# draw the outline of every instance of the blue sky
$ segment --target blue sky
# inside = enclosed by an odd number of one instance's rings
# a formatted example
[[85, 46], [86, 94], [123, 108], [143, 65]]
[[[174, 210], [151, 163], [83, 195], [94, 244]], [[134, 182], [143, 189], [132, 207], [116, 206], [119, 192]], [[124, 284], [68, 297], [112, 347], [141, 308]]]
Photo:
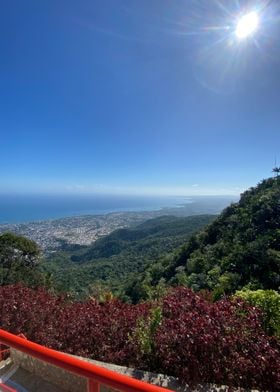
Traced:
[[[97, 193], [170, 194], [228, 194], [237, 193], [271, 174], [275, 156], [280, 161], [279, 103], [280, 99], [280, 66], [279, 25], [280, 11], [278, 2], [253, 1], [163, 0], [25, 0], [2, 1], [0, 17], [0, 78], [1, 192]], [[260, 13], [260, 27], [255, 36], [239, 43], [234, 33], [237, 16], [252, 9]]]

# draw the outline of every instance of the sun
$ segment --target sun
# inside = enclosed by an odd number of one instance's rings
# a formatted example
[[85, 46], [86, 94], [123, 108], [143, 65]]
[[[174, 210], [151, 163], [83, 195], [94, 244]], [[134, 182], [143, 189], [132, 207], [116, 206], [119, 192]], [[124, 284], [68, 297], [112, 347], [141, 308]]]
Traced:
[[257, 31], [259, 24], [259, 18], [257, 13], [253, 11], [249, 13], [242, 16], [238, 21], [236, 27], [235, 33], [238, 39], [242, 40], [247, 38], [252, 35]]

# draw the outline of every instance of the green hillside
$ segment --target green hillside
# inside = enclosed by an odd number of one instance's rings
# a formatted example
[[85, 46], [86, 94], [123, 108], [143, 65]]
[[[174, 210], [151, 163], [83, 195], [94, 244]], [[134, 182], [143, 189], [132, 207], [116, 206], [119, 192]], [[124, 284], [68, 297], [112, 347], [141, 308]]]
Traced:
[[143, 282], [147, 281], [152, 285], [156, 285], [163, 277], [169, 285], [185, 284], [195, 290], [208, 289], [214, 291], [216, 298], [225, 293], [231, 293], [245, 286], [254, 289], [260, 288], [278, 290], [280, 283], [280, 178], [270, 178], [243, 193], [239, 202], [227, 207], [218, 218], [207, 227], [195, 235], [169, 260], [164, 259], [149, 267], [138, 281], [134, 285], [134, 289], [130, 286], [130, 295], [136, 297], [142, 293], [135, 292]]
[[172, 216], [164, 216], [149, 220], [139, 225], [134, 228], [117, 230], [109, 235], [97, 240], [92, 246], [83, 246], [76, 250], [66, 250], [50, 256], [45, 260], [43, 266], [44, 270], [52, 274], [54, 285], [60, 290], [67, 291], [71, 291], [78, 295], [87, 294], [88, 286], [97, 281], [101, 281], [108, 285], [110, 289], [116, 293], [120, 292], [125, 282], [130, 281], [132, 277], [142, 272], [146, 266], [156, 261], [158, 258], [171, 252], [182, 245], [192, 234], [211, 222], [216, 217], [212, 215], [201, 215], [181, 218]]

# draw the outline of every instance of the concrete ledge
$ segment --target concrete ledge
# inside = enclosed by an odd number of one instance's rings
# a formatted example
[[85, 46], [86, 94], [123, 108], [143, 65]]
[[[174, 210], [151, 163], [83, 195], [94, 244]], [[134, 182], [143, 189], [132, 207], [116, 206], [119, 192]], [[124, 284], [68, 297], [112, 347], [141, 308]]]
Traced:
[[[87, 380], [53, 365], [44, 362], [14, 349], [11, 349], [11, 358], [13, 363], [33, 374], [39, 376], [43, 379], [61, 388], [62, 390], [70, 392], [87, 392]], [[197, 385], [196, 387], [191, 389], [189, 386], [180, 384], [176, 378], [160, 374], [152, 373], [112, 364], [102, 362], [75, 356], [75, 357], [87, 362], [95, 364], [108, 369], [140, 380], [146, 382], [173, 390], [179, 392], [228, 392], [233, 390], [233, 389], [226, 386], [218, 386], [210, 384]], [[101, 392], [111, 392], [114, 390], [105, 386], [101, 386]], [[235, 392], [259, 392], [239, 388], [234, 390]], [[39, 392], [44, 392], [41, 388]]]
[[11, 348], [11, 356], [12, 362], [16, 365], [32, 374], [33, 374], [59, 387], [63, 390], [67, 391], [72, 392], [86, 391], [87, 384], [87, 380], [74, 374], [66, 371], [60, 368], [42, 361], [33, 357]]

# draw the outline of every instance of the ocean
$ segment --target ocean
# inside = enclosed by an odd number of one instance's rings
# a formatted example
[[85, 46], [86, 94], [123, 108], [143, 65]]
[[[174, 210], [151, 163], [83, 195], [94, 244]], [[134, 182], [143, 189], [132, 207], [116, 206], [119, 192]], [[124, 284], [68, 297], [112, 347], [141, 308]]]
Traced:
[[84, 195], [0, 195], [0, 224], [15, 223], [24, 223], [45, 220], [84, 215], [93, 215], [104, 214], [112, 212], [127, 211], [148, 211], [157, 210], [166, 207], [174, 207], [186, 204], [191, 203], [191, 199], [187, 197], [152, 197], [142, 196]]

